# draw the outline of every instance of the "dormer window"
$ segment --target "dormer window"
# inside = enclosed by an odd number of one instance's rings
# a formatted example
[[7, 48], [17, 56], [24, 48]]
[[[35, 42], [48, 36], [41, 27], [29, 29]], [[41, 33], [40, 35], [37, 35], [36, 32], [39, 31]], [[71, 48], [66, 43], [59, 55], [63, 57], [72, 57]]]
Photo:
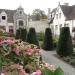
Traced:
[[22, 11], [20, 11], [20, 14], [22, 14]]
[[6, 18], [6, 16], [2, 16], [2, 20], [5, 20]]

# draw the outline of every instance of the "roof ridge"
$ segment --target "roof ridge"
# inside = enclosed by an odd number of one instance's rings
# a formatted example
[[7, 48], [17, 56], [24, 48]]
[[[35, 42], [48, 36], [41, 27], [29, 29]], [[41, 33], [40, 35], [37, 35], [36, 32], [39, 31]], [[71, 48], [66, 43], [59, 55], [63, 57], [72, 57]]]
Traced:
[[13, 11], [17, 11], [14, 9], [0, 9], [1, 10]]

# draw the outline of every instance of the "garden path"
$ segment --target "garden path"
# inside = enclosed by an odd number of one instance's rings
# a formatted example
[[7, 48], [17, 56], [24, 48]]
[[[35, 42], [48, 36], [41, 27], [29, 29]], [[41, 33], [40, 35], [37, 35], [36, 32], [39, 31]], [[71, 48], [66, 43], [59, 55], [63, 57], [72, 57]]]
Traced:
[[75, 68], [74, 68], [70, 65], [66, 63], [53, 55], [57, 54], [56, 53], [55, 51], [47, 51], [41, 50], [42, 54], [42, 59], [48, 63], [51, 64], [56, 65], [54, 66], [59, 67], [60, 66], [63, 70], [65, 73], [65, 75], [75, 75]]

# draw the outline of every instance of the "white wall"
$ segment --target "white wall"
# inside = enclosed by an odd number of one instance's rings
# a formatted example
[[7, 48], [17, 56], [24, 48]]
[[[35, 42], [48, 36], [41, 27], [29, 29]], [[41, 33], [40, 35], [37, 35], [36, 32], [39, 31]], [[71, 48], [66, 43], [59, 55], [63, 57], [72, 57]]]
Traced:
[[[54, 31], [54, 35], [57, 35], [57, 37], [60, 33], [60, 26], [61, 24], [63, 28], [64, 27], [65, 21], [65, 17], [59, 5], [58, 7], [53, 21]], [[59, 13], [61, 13], [61, 18], [59, 18]], [[56, 31], [56, 25], [58, 25], [58, 29]], [[58, 19], [56, 18], [56, 14], [58, 14]]]
[[[0, 15], [0, 26], [4, 26], [6, 30], [6, 32], [9, 32], [9, 26], [12, 26], [14, 29], [14, 23], [9, 23], [7, 22], [7, 18], [8, 18], [6, 12], [4, 11], [2, 11]], [[6, 18], [5, 20], [2, 20], [2, 16], [5, 16]]]
[[30, 21], [28, 24], [28, 30], [30, 27], [34, 27], [37, 33], [38, 32], [42, 32], [40, 31], [45, 32], [45, 30], [48, 26], [49, 27], [48, 21], [47, 20], [45, 21]]

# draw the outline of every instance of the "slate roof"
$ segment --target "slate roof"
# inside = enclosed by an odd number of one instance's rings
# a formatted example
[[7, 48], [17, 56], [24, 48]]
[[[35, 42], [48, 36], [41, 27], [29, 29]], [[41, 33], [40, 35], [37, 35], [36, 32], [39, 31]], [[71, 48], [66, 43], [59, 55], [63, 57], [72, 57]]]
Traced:
[[7, 15], [7, 20], [9, 23], [13, 23], [14, 21], [13, 17], [15, 12], [16, 12], [16, 10], [12, 10], [4, 9], [0, 9], [0, 14], [3, 10]]
[[56, 13], [57, 8], [54, 8], [51, 13]]
[[75, 19], [75, 6], [74, 5], [72, 6], [60, 5], [61, 8], [64, 15], [65, 15], [66, 19], [67, 20], [71, 20]]

